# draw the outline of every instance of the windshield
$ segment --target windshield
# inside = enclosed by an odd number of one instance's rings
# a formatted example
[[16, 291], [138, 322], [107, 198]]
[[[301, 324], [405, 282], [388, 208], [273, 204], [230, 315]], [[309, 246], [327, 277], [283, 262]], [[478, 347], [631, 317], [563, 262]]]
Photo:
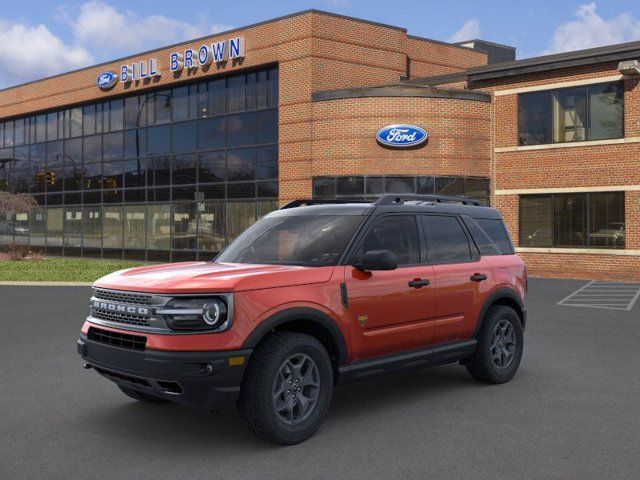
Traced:
[[358, 216], [309, 215], [311, 216], [285, 216], [267, 217], [255, 223], [228, 246], [215, 260], [217, 262], [275, 264], [310, 266], [335, 266], [364, 217]]

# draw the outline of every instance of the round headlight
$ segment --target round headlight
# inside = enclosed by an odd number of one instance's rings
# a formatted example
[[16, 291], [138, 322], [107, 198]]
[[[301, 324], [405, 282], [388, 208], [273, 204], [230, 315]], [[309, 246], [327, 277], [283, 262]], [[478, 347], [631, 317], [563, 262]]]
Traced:
[[203, 318], [206, 324], [212, 326], [216, 326], [223, 322], [226, 318], [226, 308], [223, 302], [217, 300], [205, 304], [203, 307]]

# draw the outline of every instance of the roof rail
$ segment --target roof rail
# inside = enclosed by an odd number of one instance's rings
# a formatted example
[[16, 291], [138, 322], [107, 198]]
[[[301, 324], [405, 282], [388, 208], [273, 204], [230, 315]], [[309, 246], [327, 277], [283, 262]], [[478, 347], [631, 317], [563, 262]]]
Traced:
[[480, 202], [463, 197], [432, 195], [399, 194], [398, 194], [384, 194], [373, 204], [378, 205], [383, 205], [402, 204], [408, 201], [419, 201], [435, 203], [457, 203], [465, 205], [482, 206]]
[[280, 210], [294, 208], [302, 206], [321, 205], [338, 204], [361, 203], [373, 203], [369, 200], [357, 199], [298, 199], [290, 202], [281, 207]]

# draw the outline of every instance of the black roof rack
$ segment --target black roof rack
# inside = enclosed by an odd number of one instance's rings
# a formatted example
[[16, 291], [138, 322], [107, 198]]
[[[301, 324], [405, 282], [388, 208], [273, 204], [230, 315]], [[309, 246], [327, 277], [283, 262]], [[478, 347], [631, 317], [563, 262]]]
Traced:
[[408, 201], [417, 201], [435, 203], [457, 203], [465, 205], [481, 206], [480, 202], [463, 197], [432, 195], [397, 194], [384, 194], [373, 204], [378, 205], [385, 205], [402, 204]]
[[357, 199], [298, 199], [290, 202], [281, 207], [280, 210], [294, 208], [302, 206], [320, 205], [341, 204], [364, 203], [373, 203], [369, 200]]

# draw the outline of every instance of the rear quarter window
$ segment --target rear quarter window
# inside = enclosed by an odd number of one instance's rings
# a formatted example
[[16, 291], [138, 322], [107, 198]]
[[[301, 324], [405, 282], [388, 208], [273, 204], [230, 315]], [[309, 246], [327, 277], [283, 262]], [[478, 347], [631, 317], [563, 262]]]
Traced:
[[475, 219], [475, 221], [478, 225], [485, 233], [497, 248], [502, 255], [509, 255], [515, 253], [510, 239], [503, 221], [500, 219]]

